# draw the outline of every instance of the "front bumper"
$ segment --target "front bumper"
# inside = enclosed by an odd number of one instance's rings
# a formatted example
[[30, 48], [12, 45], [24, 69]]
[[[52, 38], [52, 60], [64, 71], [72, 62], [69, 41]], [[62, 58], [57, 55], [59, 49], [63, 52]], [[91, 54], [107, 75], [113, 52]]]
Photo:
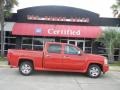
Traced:
[[109, 72], [109, 65], [103, 65], [103, 73], [107, 72], [108, 70]]

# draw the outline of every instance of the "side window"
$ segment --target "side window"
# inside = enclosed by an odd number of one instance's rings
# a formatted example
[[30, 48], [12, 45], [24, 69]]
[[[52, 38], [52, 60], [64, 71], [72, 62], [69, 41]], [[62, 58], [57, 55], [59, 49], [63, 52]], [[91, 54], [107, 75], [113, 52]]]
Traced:
[[47, 53], [61, 53], [61, 50], [62, 46], [58, 44], [50, 44], [47, 51], [49, 52]]
[[66, 45], [64, 51], [65, 54], [74, 54], [74, 55], [78, 54], [78, 51], [80, 51], [76, 48], [72, 46], [68, 45]]

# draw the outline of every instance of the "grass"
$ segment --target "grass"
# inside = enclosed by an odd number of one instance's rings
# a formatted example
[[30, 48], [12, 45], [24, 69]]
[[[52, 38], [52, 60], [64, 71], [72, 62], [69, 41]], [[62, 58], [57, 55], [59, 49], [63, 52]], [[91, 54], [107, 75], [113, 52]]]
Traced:
[[120, 66], [120, 61], [114, 61], [114, 63], [112, 64], [108, 64], [111, 66]]
[[1, 57], [0, 56], [0, 61], [4, 61], [6, 59]]

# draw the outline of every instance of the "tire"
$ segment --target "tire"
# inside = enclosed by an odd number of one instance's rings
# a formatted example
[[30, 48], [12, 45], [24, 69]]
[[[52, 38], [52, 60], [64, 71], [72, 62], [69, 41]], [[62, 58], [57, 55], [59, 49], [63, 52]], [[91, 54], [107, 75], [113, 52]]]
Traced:
[[88, 69], [87, 73], [90, 78], [98, 78], [101, 74], [101, 69], [98, 65], [94, 64], [92, 65], [90, 65]]
[[30, 75], [33, 71], [33, 64], [32, 63], [28, 61], [24, 61], [23, 63], [22, 61], [19, 67], [19, 71], [22, 75], [26, 76]]

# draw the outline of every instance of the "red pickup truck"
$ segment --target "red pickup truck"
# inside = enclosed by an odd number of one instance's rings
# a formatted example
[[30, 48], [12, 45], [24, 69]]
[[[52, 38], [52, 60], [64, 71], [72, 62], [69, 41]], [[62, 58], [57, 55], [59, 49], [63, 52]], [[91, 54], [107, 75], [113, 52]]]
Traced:
[[106, 58], [103, 56], [97, 55], [84, 53], [83, 51], [82, 51], [77, 47], [73, 45], [63, 43], [51, 42], [47, 42], [44, 46], [43, 51], [18, 50], [10, 49], [8, 51], [7, 58], [9, 63], [12, 68], [16, 68], [19, 67], [19, 71], [22, 75], [26, 75], [26, 76], [31, 74], [34, 70], [58, 71], [72, 72], [76, 72], [87, 73], [89, 77], [96, 78], [100, 76], [102, 71], [103, 73], [107, 72], [109, 69], [109, 67], [107, 62], [107, 58]]

